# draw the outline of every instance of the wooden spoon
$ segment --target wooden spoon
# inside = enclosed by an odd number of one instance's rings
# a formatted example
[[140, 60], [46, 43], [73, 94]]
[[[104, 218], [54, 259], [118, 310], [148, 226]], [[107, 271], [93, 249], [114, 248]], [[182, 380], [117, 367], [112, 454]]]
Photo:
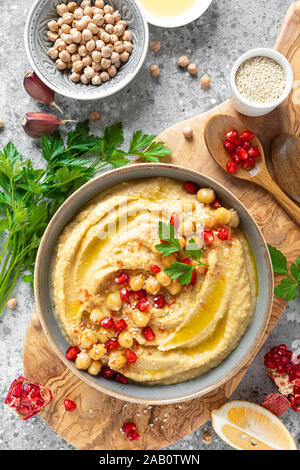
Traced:
[[272, 147], [272, 162], [276, 179], [283, 190], [294, 200], [300, 204], [300, 137], [287, 134], [280, 134], [273, 140]]
[[[300, 227], [300, 209], [280, 188], [273, 180], [269, 173], [267, 168], [263, 149], [258, 138], [256, 136], [252, 141], [253, 146], [257, 147], [260, 151], [261, 157], [256, 159], [256, 164], [250, 171], [239, 167], [236, 173], [232, 175], [240, 179], [255, 183], [271, 193], [276, 200]], [[226, 171], [226, 164], [229, 159], [229, 155], [223, 145], [225, 138], [225, 133], [235, 128], [240, 133], [248, 129], [241, 121], [229, 115], [215, 115], [207, 123], [204, 134], [207, 147], [211, 155], [218, 164]]]

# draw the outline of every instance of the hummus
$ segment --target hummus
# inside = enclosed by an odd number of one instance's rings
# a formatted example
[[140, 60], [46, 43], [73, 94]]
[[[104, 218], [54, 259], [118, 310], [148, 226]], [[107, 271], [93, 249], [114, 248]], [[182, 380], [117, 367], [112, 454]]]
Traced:
[[[222, 362], [236, 347], [252, 319], [256, 303], [256, 269], [248, 242], [238, 227], [239, 217], [233, 209], [217, 208], [221, 205], [215, 198], [213, 190], [202, 190], [192, 195], [181, 182], [165, 178], [151, 178], [121, 183], [103, 192], [84, 207], [65, 228], [58, 241], [52, 267], [52, 287], [55, 310], [62, 329], [71, 344], [79, 346], [81, 352], [76, 360], [77, 367], [96, 375], [111, 369], [134, 381], [152, 384], [167, 384], [185, 381], [205, 373]], [[168, 221], [176, 213], [178, 234], [182, 248], [192, 237], [202, 251], [201, 261], [208, 266], [195, 265], [192, 283], [185, 285], [171, 279], [163, 270], [175, 261], [182, 262], [186, 256], [182, 251], [164, 258], [155, 247], [159, 243], [158, 232], [159, 220]], [[225, 230], [225, 236], [220, 236], [220, 229]]]

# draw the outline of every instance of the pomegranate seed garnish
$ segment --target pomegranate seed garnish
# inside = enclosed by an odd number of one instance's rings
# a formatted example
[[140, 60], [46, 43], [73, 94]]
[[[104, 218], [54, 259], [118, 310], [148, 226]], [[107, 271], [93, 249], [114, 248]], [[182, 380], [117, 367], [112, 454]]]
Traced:
[[151, 304], [148, 298], [146, 297], [142, 297], [139, 301], [137, 305], [137, 307], [140, 311], [145, 312], [148, 310]]
[[253, 167], [255, 164], [255, 162], [253, 158], [249, 157], [247, 160], [243, 161], [242, 166], [245, 169], [249, 169], [253, 168]]
[[106, 328], [104, 329], [109, 329], [113, 327], [114, 326], [114, 322], [113, 318], [109, 316], [110, 317], [104, 317], [106, 318], [102, 319], [100, 323], [101, 327]]
[[241, 161], [241, 157], [236, 153], [235, 152], [232, 156], [232, 161], [238, 165]]
[[227, 241], [229, 238], [230, 233], [228, 228], [224, 227], [221, 227], [219, 231], [217, 237], [218, 235], [218, 238], [222, 241]]
[[129, 383], [128, 382], [128, 379], [122, 374], [121, 373], [117, 373], [115, 377], [115, 380], [120, 383], [125, 384]]
[[261, 157], [261, 155], [260, 151], [256, 148], [254, 147], [250, 147], [248, 151], [249, 157], [253, 158], [257, 158]]
[[197, 184], [188, 181], [184, 183], [184, 187], [187, 192], [191, 194], [196, 194], [198, 191], [199, 190], [199, 186]]
[[127, 288], [124, 288], [120, 289], [120, 296], [122, 301], [128, 303], [129, 303], [130, 299], [130, 293], [128, 289]]
[[127, 328], [127, 324], [125, 320], [123, 319], [121, 319], [115, 322], [114, 323], [114, 329], [118, 332], [120, 332], [126, 329]]
[[229, 160], [226, 165], [227, 172], [231, 174], [234, 174], [237, 170], [237, 165], [233, 160]]
[[63, 114], [62, 110], [58, 106], [54, 101], [54, 91], [49, 88], [48, 86], [43, 83], [33, 70], [31, 70], [25, 74], [23, 82], [24, 87], [27, 92], [30, 96], [36, 100], [41, 103], [50, 104], [54, 106]]
[[104, 367], [103, 367], [101, 371], [101, 375], [106, 379], [110, 379], [114, 377], [115, 373], [115, 371], [113, 371], [110, 367], [106, 366]]
[[204, 242], [207, 243], [213, 243], [215, 239], [213, 232], [210, 230], [204, 230], [203, 233]]
[[193, 285], [191, 286], [195, 285], [197, 279], [197, 275], [194, 269], [192, 275], [190, 283], [190, 285]]
[[178, 230], [179, 224], [179, 218], [178, 214], [174, 212], [171, 216], [170, 220], [170, 224], [174, 226], [175, 231]]
[[132, 441], [137, 440], [141, 437], [140, 436], [136, 431], [131, 431], [127, 433], [126, 432], [126, 437], [130, 440]]
[[147, 292], [143, 289], [141, 289], [141, 290], [133, 292], [133, 294], [132, 295], [134, 300], [138, 300], [142, 298], [142, 297], [146, 297], [147, 296]]
[[236, 150], [236, 154], [243, 160], [247, 160], [249, 156], [248, 151], [243, 148], [244, 147], [239, 146]]
[[215, 210], [221, 207], [222, 207], [222, 205], [220, 201], [216, 200], [214, 200], [210, 205], [211, 209]]
[[251, 143], [249, 142], [244, 142], [240, 145], [246, 150], [250, 150], [249, 149], [251, 145]]
[[115, 282], [117, 285], [121, 285], [127, 283], [129, 281], [129, 277], [127, 273], [123, 273], [121, 274], [115, 278]]
[[118, 348], [120, 346], [118, 340], [113, 338], [113, 339], [108, 340], [105, 344], [105, 347], [107, 351], [111, 351]]
[[77, 405], [76, 404], [75, 402], [69, 399], [65, 399], [64, 402], [64, 404], [66, 411], [70, 412], [75, 410]]
[[45, 136], [49, 136], [58, 129], [61, 124], [64, 124], [69, 121], [62, 120], [51, 114], [36, 112], [30, 112], [25, 114], [21, 121], [24, 131], [31, 137], [36, 138], [40, 138], [44, 134]]
[[232, 154], [235, 150], [237, 146], [238, 145], [233, 144], [233, 142], [227, 141], [224, 142], [224, 147], [229, 154]]
[[249, 131], [244, 131], [244, 132], [240, 134], [239, 139], [243, 142], [250, 142], [255, 136], [256, 135], [252, 132], [248, 130]]
[[150, 342], [154, 340], [155, 338], [155, 334], [150, 326], [147, 326], [142, 329], [142, 334], [147, 341]]
[[157, 273], [161, 272], [161, 268], [159, 266], [152, 264], [151, 266], [150, 264], [150, 269], [153, 274], [157, 274]]
[[80, 350], [78, 346], [72, 346], [66, 351], [65, 356], [68, 360], [75, 360], [77, 356], [80, 352]]
[[136, 424], [133, 422], [127, 422], [123, 424], [122, 429], [122, 430], [125, 434], [132, 431], [136, 431], [137, 429]]
[[134, 351], [133, 351], [129, 349], [127, 349], [125, 353], [125, 357], [126, 357], [128, 363], [135, 363], [137, 360], [137, 356]]
[[155, 297], [154, 298], [154, 303], [155, 307], [160, 309], [164, 307], [165, 305], [165, 299], [163, 295], [159, 295]]
[[230, 141], [234, 141], [238, 140], [239, 136], [238, 131], [234, 129], [230, 131], [225, 134], [226, 138]]

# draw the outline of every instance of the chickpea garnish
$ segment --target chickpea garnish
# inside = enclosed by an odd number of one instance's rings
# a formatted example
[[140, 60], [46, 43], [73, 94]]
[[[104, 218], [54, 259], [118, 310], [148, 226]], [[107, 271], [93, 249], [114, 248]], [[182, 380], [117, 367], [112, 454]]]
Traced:
[[127, 362], [126, 358], [121, 351], [111, 351], [108, 357], [108, 366], [114, 370], [118, 370], [122, 368], [126, 363]]
[[100, 117], [101, 117], [99, 112], [97, 111], [92, 111], [90, 114], [89, 119], [92, 121], [96, 121], [100, 119]]
[[126, 348], [131, 348], [133, 345], [133, 339], [132, 335], [128, 332], [127, 331], [123, 331], [119, 334], [118, 339], [119, 343], [121, 347]]
[[149, 67], [149, 69], [151, 76], [156, 77], [160, 75], [160, 70], [158, 65], [154, 64]]
[[198, 74], [197, 73], [197, 68], [196, 64], [189, 64], [187, 68], [188, 72], [192, 75]]
[[84, 349], [90, 349], [97, 341], [97, 335], [95, 331], [91, 330], [87, 330], [83, 332], [80, 339], [80, 346]]
[[156, 53], [160, 51], [161, 47], [161, 45], [160, 41], [154, 41], [150, 43], [149, 48], [152, 52]]
[[210, 77], [206, 74], [202, 76], [200, 80], [200, 85], [203, 87], [207, 87], [209, 86], [211, 81]]
[[88, 369], [88, 373], [95, 376], [98, 375], [101, 370], [102, 366], [100, 361], [93, 361], [89, 367]]
[[[17, 306], [17, 302], [18, 303], [16, 298], [12, 298], [8, 300], [7, 303], [7, 307], [11, 309], [13, 309]], [[0, 127], [3, 127], [3, 123], [1, 120], [2, 126]]]
[[81, 351], [78, 355], [75, 360], [75, 364], [78, 369], [83, 370], [87, 370], [90, 366], [92, 362], [92, 360], [88, 353]]
[[210, 188], [201, 188], [197, 193], [197, 198], [200, 203], [207, 204], [211, 204], [216, 198], [214, 190]]
[[121, 309], [122, 303], [122, 301], [119, 292], [113, 292], [115, 293], [110, 293], [107, 298], [106, 304], [108, 309], [114, 311], [118, 311]]
[[89, 353], [88, 353], [93, 360], [96, 361], [100, 360], [106, 353], [106, 350], [102, 343], [101, 345], [100, 343], [96, 344], [90, 349]]
[[183, 128], [183, 133], [186, 139], [192, 139], [193, 135], [193, 131], [192, 127], [188, 126], [187, 126]]
[[189, 60], [187, 56], [181, 56], [178, 61], [178, 63], [177, 61], [178, 66], [183, 67], [187, 67], [189, 64]]

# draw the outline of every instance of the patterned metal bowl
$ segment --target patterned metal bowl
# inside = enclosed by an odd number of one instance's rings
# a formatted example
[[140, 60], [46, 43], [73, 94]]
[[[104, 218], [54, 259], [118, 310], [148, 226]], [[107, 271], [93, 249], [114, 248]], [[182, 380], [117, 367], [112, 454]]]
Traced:
[[[112, 95], [120, 90], [132, 81], [139, 71], [143, 64], [146, 56], [149, 40], [149, 36], [148, 25], [143, 14], [137, 5], [134, 0], [106, 0], [106, 3], [112, 6], [115, 10], [119, 10], [133, 36], [133, 50], [127, 63], [123, 64], [115, 77], [99, 86], [87, 85], [72, 82], [70, 78], [70, 71], [60, 71], [56, 69], [54, 61], [48, 56], [47, 51], [54, 44], [47, 38], [47, 23], [52, 19], [57, 18], [56, 5], [63, 3], [68, 3], [68, 0], [36, 0], [33, 5], [28, 15], [25, 28], [25, 45], [26, 51], [30, 64], [41, 80], [53, 90], [61, 95], [79, 100], [94, 100], [103, 98]], [[76, 2], [80, 5], [80, 0]]]

